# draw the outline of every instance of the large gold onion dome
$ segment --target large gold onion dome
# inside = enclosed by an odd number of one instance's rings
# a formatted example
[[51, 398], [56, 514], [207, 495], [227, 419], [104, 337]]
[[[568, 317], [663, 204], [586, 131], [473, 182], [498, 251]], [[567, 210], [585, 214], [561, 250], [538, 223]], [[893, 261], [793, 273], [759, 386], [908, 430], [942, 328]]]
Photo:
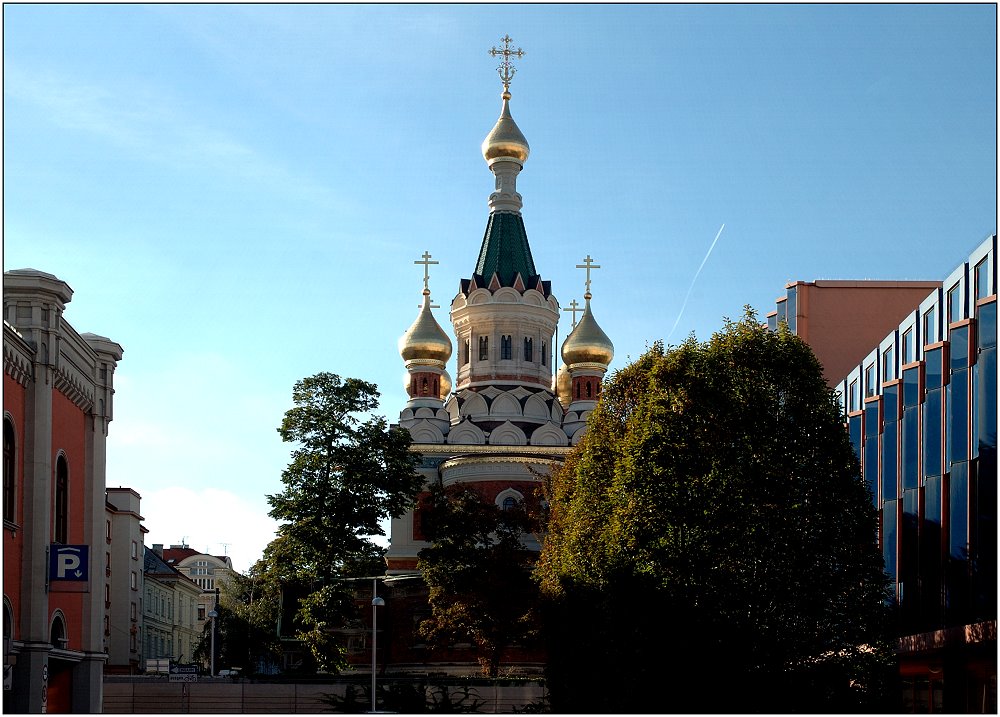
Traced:
[[580, 321], [564, 342], [561, 349], [561, 354], [564, 362], [570, 366], [580, 363], [596, 363], [608, 366], [613, 359], [614, 353], [613, 344], [594, 319], [590, 309], [590, 299], [586, 298], [585, 310]]
[[452, 353], [451, 341], [435, 320], [430, 309], [430, 300], [429, 291], [425, 290], [423, 306], [416, 320], [406, 332], [400, 338], [398, 344], [399, 351], [403, 359], [407, 361], [418, 359], [439, 361], [443, 364], [448, 361]]
[[570, 375], [566, 364], [562, 364], [557, 371], [555, 382], [555, 391], [559, 400], [564, 407], [568, 406], [572, 401], [572, 379]]
[[484, 140], [481, 147], [484, 158], [487, 162], [499, 158], [512, 158], [523, 165], [529, 154], [530, 149], [526, 139], [514, 121], [510, 113], [509, 106], [510, 93], [505, 91], [503, 95], [502, 113], [493, 128]]

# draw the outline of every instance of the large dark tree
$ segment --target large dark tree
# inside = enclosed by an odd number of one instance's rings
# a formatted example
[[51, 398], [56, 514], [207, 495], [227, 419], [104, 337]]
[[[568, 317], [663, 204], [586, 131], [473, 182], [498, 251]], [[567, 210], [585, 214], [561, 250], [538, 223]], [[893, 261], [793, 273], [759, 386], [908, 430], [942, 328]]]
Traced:
[[421, 458], [408, 450], [411, 442], [408, 431], [388, 427], [385, 418], [371, 414], [379, 405], [376, 385], [356, 379], [343, 379], [333, 373], [321, 373], [298, 381], [293, 388], [294, 407], [287, 411], [278, 431], [284, 441], [297, 445], [282, 476], [284, 491], [268, 497], [272, 517], [280, 521], [277, 538], [268, 546], [258, 572], [286, 587], [293, 587], [301, 596], [295, 615], [295, 634], [310, 650], [318, 668], [335, 671], [344, 665], [341, 649], [331, 641], [331, 631], [353, 615], [352, 602], [341, 579], [384, 571], [381, 548], [371, 538], [384, 535], [380, 521], [401, 515], [411, 506], [423, 482], [414, 469]]
[[432, 615], [420, 625], [420, 633], [435, 644], [444, 645], [468, 641], [476, 646], [483, 672], [487, 677], [497, 677], [505, 649], [516, 643], [525, 644], [534, 636], [538, 591], [531, 575], [535, 554], [525, 549], [524, 540], [535, 528], [535, 518], [520, 504], [505, 510], [486, 500], [474, 487], [458, 485], [445, 488], [438, 484], [432, 487], [421, 508], [423, 531], [433, 545], [420, 551], [417, 565], [430, 589], [429, 598]]
[[557, 711], [841, 711], [875, 709], [890, 660], [886, 637], [886, 582], [877, 545], [877, 516], [845, 430], [842, 413], [810, 348], [786, 329], [770, 332], [749, 311], [742, 321], [728, 324], [705, 344], [690, 340], [666, 352], [659, 342], [634, 363], [612, 375], [590, 420], [588, 434], [551, 483], [549, 532], [537, 572], [545, 594], [551, 701]]

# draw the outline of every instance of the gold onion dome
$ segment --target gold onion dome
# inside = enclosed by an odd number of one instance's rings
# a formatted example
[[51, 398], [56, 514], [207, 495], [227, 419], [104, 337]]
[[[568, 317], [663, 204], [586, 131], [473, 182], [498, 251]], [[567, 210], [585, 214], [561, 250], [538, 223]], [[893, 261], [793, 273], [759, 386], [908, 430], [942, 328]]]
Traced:
[[447, 371], [443, 371], [439, 383], [439, 398], [444, 401], [450, 395], [452, 387], [452, 379]]
[[614, 353], [613, 344], [591, 315], [589, 295], [586, 299], [585, 309], [581, 319], [562, 345], [561, 354], [564, 362], [569, 366], [581, 363], [596, 363], [608, 366], [613, 359]]
[[505, 91], [503, 95], [502, 113], [496, 124], [484, 140], [481, 147], [484, 158], [487, 162], [499, 158], [508, 158], [516, 160], [523, 165], [527, 158], [530, 150], [527, 140], [521, 132], [510, 114], [509, 105], [510, 93]]
[[555, 391], [559, 400], [564, 406], [568, 406], [572, 401], [572, 379], [570, 375], [566, 364], [562, 364], [557, 371], [555, 382]]
[[436, 321], [431, 313], [429, 291], [425, 290], [423, 306], [416, 320], [399, 340], [398, 345], [400, 354], [405, 361], [416, 360], [428, 360], [439, 361], [443, 364], [448, 361], [452, 353], [451, 341]]

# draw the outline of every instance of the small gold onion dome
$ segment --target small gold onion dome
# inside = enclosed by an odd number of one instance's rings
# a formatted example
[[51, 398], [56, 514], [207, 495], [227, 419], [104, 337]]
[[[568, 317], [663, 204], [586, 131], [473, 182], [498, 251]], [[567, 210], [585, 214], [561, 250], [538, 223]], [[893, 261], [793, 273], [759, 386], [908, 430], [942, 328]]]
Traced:
[[439, 383], [439, 396], [441, 400], [445, 400], [450, 395], [452, 387], [452, 380], [448, 372], [446, 370], [442, 372]]
[[608, 366], [613, 359], [614, 353], [613, 344], [594, 319], [590, 309], [590, 297], [586, 296], [585, 310], [580, 321], [564, 342], [561, 349], [561, 353], [564, 363], [570, 366], [580, 363], [596, 363]]
[[512, 118], [509, 108], [510, 93], [504, 91], [503, 96], [502, 114], [481, 145], [482, 154], [487, 162], [497, 158], [513, 158], [522, 164], [526, 161], [530, 150], [527, 141]]
[[566, 364], [562, 364], [557, 371], [555, 382], [555, 391], [558, 398], [564, 407], [568, 406], [572, 401], [572, 379], [570, 375]]
[[424, 290], [424, 304], [416, 320], [398, 341], [399, 352], [405, 361], [417, 359], [440, 361], [442, 364], [447, 362], [452, 353], [451, 341], [433, 317], [430, 308], [429, 291]]

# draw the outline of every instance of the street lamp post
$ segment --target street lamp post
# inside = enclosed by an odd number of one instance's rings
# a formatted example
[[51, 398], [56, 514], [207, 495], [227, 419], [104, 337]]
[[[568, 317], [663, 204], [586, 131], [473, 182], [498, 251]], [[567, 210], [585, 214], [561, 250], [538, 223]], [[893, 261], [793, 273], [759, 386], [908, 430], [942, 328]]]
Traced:
[[207, 615], [211, 621], [211, 630], [210, 649], [211, 653], [210, 658], [210, 676], [215, 677], [215, 642], [216, 620], [218, 614], [216, 610], [211, 610]]
[[384, 600], [377, 595], [377, 579], [373, 578], [373, 598], [371, 603], [373, 610], [372, 635], [372, 666], [371, 687], [372, 713], [376, 713], [376, 675], [377, 663], [376, 642], [377, 608], [385, 605]]

